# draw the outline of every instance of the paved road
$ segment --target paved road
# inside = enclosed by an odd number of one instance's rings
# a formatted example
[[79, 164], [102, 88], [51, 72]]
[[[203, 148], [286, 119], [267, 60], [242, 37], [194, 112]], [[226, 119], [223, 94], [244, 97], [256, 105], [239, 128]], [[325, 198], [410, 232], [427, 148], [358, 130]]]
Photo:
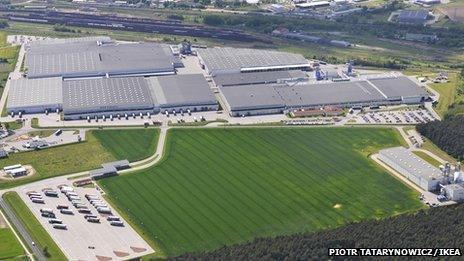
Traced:
[[33, 252], [37, 260], [41, 261], [45, 261], [46, 259], [42, 251], [37, 245], [33, 246], [32, 243], [33, 241], [30, 235], [11, 209], [9, 205], [0, 197], [0, 205], [3, 210], [4, 210], [5, 214], [13, 224], [17, 232], [19, 232], [27, 245]]

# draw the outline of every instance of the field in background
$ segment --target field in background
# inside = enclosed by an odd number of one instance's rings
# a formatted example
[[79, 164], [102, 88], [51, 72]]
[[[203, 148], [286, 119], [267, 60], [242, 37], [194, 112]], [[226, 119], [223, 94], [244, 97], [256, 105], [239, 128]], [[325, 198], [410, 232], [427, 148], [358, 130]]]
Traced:
[[165, 157], [161, 163], [149, 169], [135, 173], [101, 180], [100, 184], [107, 193], [109, 198], [153, 245], [165, 252], [157, 254], [171, 256], [186, 252], [210, 250], [221, 246], [249, 241], [254, 238], [319, 230], [365, 219], [385, 217], [422, 208], [416, 193], [378, 167], [366, 156], [380, 148], [401, 145], [399, 134], [394, 129], [366, 128], [313, 128], [309, 129], [283, 128], [255, 129], [174, 129], [169, 131]]
[[[60, 175], [78, 172], [99, 168], [100, 164], [111, 161], [129, 158], [130, 159], [140, 159], [146, 156], [154, 153], [158, 135], [158, 129], [125, 129], [116, 131], [108, 130], [89, 131], [86, 135], [86, 140], [80, 143], [53, 147], [35, 151], [25, 152], [10, 154], [8, 158], [0, 159], [0, 168], [10, 165], [18, 164], [31, 165], [35, 168], [37, 174], [26, 178], [22, 178], [12, 181], [0, 180], [0, 189], [19, 185], [42, 179]], [[142, 148], [137, 150], [133, 149], [138, 146]]]
[[15, 236], [13, 232], [10, 228], [1, 228], [0, 226], [0, 260], [5, 260], [9, 259], [18, 258], [24, 255], [24, 251], [22, 247]]
[[9, 72], [13, 70], [17, 60], [19, 52], [19, 46], [10, 46], [6, 41], [7, 37], [7, 33], [3, 31], [0, 31], [0, 93], [3, 93], [3, 89], [7, 80]]
[[47, 260], [66, 260], [66, 258], [59, 248], [50, 236], [45, 230], [16, 192], [8, 192], [3, 195], [3, 198], [7, 204], [11, 205], [10, 206], [26, 229], [38, 247], [43, 250], [46, 246], [48, 252], [50, 256]]
[[93, 131], [93, 135], [99, 140], [103, 147], [117, 159], [127, 159], [131, 162], [137, 161], [151, 156], [155, 152], [159, 134], [159, 129], [148, 128], [146, 129], [127, 129], [101, 130]]

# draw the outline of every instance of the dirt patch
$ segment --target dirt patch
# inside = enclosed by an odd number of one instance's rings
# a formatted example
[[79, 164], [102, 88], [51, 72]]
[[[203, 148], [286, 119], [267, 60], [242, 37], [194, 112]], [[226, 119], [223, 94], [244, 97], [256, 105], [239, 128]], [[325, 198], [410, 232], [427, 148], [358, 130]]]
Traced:
[[2, 215], [0, 215], [0, 229], [2, 228], [6, 228], [8, 227], [7, 224]]
[[464, 22], [464, 6], [457, 6], [453, 7], [452, 6], [448, 7], [440, 8], [440, 11], [444, 14], [449, 17], [449, 19], [453, 21], [454, 22]]
[[138, 253], [145, 252], [147, 249], [146, 248], [134, 247], [130, 247], [134, 252]]
[[36, 173], [35, 169], [30, 165], [23, 165], [23, 166], [26, 170], [26, 175], [21, 176], [17, 177], [13, 177], [5, 172], [2, 168], [2, 170], [0, 170], [0, 180], [18, 180], [22, 179], [35, 175]]
[[118, 251], [113, 251], [116, 256], [119, 257], [124, 257], [129, 255], [129, 253]]
[[29, 135], [25, 134], [23, 135], [21, 135], [11, 140], [11, 141], [15, 142], [20, 141], [30, 140], [32, 138]]

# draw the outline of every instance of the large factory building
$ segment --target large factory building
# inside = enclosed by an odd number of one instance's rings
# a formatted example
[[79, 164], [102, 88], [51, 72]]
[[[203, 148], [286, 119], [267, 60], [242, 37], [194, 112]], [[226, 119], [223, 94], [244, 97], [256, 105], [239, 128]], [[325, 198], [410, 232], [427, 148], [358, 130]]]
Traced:
[[197, 49], [197, 55], [200, 63], [207, 73], [213, 76], [220, 74], [243, 73], [272, 71], [295, 70], [310, 70], [310, 64], [302, 55], [275, 51], [238, 48], [219, 47], [217, 48]]
[[427, 99], [428, 95], [425, 90], [410, 79], [404, 76], [396, 77], [345, 81], [335, 82], [331, 81], [317, 82], [309, 82], [309, 79], [288, 80], [286, 75], [282, 80], [268, 80], [273, 83], [243, 84], [248, 78], [238, 78], [245, 80], [234, 85], [227, 85], [223, 84], [218, 86], [221, 97], [232, 116], [241, 116], [278, 113], [295, 109], [306, 108], [319, 108], [325, 106], [330, 106], [346, 108], [364, 106], [372, 106], [402, 104], [418, 104]]
[[30, 43], [26, 48], [25, 62], [27, 73], [26, 78], [10, 80], [10, 90], [7, 101], [7, 112], [12, 113], [38, 113], [48, 111], [63, 110], [64, 119], [79, 119], [130, 114], [167, 113], [183, 111], [194, 111], [217, 110], [218, 105], [211, 88], [215, 87], [224, 108], [233, 116], [241, 116], [284, 113], [298, 109], [314, 109], [325, 106], [344, 107], [389, 105], [400, 104], [419, 104], [428, 98], [428, 93], [423, 88], [407, 77], [400, 76], [369, 78], [330, 77], [318, 82], [308, 77], [307, 71], [312, 69], [310, 63], [301, 55], [275, 51], [235, 48], [200, 48], [195, 50], [200, 65], [205, 71], [214, 86], [210, 86], [205, 77], [196, 70], [177, 70], [184, 65], [168, 45], [153, 43], [117, 43], [106, 37], [78, 38], [40, 41]]
[[379, 159], [421, 188], [427, 191], [435, 191], [439, 189], [439, 184], [448, 182], [441, 170], [433, 166], [410, 151], [403, 147], [395, 147], [386, 149], [380, 150], [379, 155]]
[[206, 80], [202, 74], [176, 75], [175, 69], [179, 64], [179, 60], [171, 51], [170, 46], [154, 43], [117, 43], [106, 37], [89, 37], [83, 38], [48, 40], [29, 43], [26, 49], [26, 61], [27, 77], [19, 79], [10, 80], [10, 89], [7, 101], [7, 112], [12, 113], [42, 113], [48, 111], [62, 110], [66, 120], [130, 115], [144, 113], [172, 112], [177, 110], [194, 111], [217, 110], [218, 105]]

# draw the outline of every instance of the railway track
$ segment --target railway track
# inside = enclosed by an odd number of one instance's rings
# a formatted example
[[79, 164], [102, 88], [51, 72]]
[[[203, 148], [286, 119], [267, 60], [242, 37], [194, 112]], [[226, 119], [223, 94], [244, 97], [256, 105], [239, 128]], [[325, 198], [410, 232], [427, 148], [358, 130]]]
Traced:
[[222, 39], [239, 41], [244, 42], [269, 42], [269, 40], [263, 39], [236, 29], [230, 29], [216, 28], [207, 26], [186, 24], [176, 21], [148, 19], [149, 18], [122, 17], [108, 14], [102, 15], [82, 13], [76, 13], [42, 10], [0, 10], [0, 16], [6, 19], [13, 21], [49, 24], [61, 24], [69, 26], [74, 26], [94, 28], [104, 28], [109, 29], [165, 34]]

